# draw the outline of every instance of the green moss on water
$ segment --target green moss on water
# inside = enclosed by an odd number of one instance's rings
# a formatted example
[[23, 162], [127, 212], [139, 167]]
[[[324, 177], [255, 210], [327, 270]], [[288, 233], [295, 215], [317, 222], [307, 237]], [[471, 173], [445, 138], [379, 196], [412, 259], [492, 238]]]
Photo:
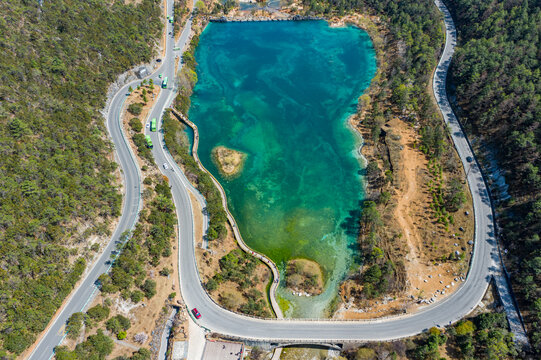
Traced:
[[[347, 117], [355, 112], [357, 99], [369, 84], [376, 68], [375, 56], [368, 34], [354, 27], [330, 28], [324, 21], [310, 22], [211, 23], [203, 33], [196, 54], [198, 82], [194, 90], [189, 116], [199, 127], [200, 135], [199, 154], [202, 162], [221, 182], [227, 194], [230, 208], [248, 245], [270, 257], [282, 268], [292, 257], [312, 259], [320, 264], [327, 280], [326, 291], [319, 296], [298, 298], [280, 286], [279, 294], [292, 316], [322, 316], [335, 296], [339, 283], [350, 270], [353, 260], [358, 256], [356, 242], [360, 202], [363, 198], [360, 160], [356, 157], [359, 140], [347, 126]], [[248, 154], [242, 173], [233, 180], [222, 177], [211, 159], [211, 150], [218, 145], [233, 148]]]
[[284, 298], [278, 295], [277, 297], [277, 301], [279, 306], [283, 313], [283, 314], [287, 314], [289, 311], [291, 307], [291, 302]]

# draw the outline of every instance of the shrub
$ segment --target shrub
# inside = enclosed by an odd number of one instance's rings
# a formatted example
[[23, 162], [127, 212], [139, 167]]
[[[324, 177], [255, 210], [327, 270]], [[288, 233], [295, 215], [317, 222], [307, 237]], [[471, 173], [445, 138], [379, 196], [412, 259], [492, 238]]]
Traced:
[[122, 330], [126, 331], [130, 328], [131, 324], [129, 319], [121, 315], [117, 315], [107, 320], [106, 324], [106, 329], [112, 332], [113, 333], [117, 333]]
[[359, 348], [355, 354], [355, 360], [372, 360], [377, 358], [376, 353], [373, 349], [364, 347], [363, 348]]
[[468, 321], [461, 321], [456, 327], [456, 334], [460, 336], [469, 335], [473, 333], [475, 329], [474, 325], [471, 321], [467, 320]]
[[144, 296], [144, 293], [138, 290], [136, 290], [131, 293], [130, 300], [135, 303], [141, 302]]
[[145, 295], [148, 299], [152, 298], [156, 293], [156, 282], [152, 280], [148, 279], [147, 278], [144, 283], [141, 289], [142, 289]]
[[127, 109], [130, 113], [136, 116], [141, 114], [143, 107], [143, 105], [139, 103], [132, 103], [134, 104], [130, 104]]
[[110, 311], [109, 308], [103, 306], [99, 304], [89, 309], [86, 313], [91, 319], [99, 322], [105, 319], [109, 316]]
[[171, 270], [168, 268], [166, 267], [159, 271], [160, 275], [165, 276], [169, 276], [171, 274]]
[[143, 126], [141, 122], [138, 118], [134, 117], [129, 122], [129, 124], [132, 130], [136, 132], [140, 132], [142, 130]]
[[66, 329], [67, 335], [67, 337], [71, 339], [75, 339], [79, 336], [83, 323], [84, 318], [84, 314], [80, 312], [79, 312], [72, 314], [68, 320]]
[[217, 289], [218, 285], [217, 281], [213, 278], [210, 278], [206, 284], [206, 289], [210, 292], [211, 292]]
[[144, 348], [140, 348], [136, 353], [134, 353], [131, 359], [134, 360], [150, 360], [151, 358], [151, 354], [150, 350]]

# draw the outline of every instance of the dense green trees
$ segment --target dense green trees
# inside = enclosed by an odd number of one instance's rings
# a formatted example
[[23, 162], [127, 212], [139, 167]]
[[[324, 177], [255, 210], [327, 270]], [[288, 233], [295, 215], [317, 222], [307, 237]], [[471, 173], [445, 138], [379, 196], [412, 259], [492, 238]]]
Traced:
[[460, 350], [460, 357], [466, 359], [503, 359], [512, 358], [517, 355], [513, 341], [512, 334], [508, 331], [507, 322], [504, 314], [500, 313], [483, 313], [470, 320], [462, 320], [448, 330], [452, 342], [457, 345]]
[[81, 360], [85, 359], [100, 360], [104, 359], [112, 352], [114, 345], [113, 340], [104, 334], [100, 328], [95, 335], [91, 335], [83, 342], [77, 345], [74, 351], [69, 351], [68, 347], [62, 346], [55, 348], [55, 356], [57, 360]]
[[[113, 151], [108, 141], [100, 110], [105, 104], [107, 86], [119, 74], [135, 64], [149, 60], [152, 54], [152, 45], [161, 27], [159, 17], [159, 0], [144, 0], [138, 5], [124, 5], [123, 1], [91, 0], [72, 1], [62, 0], [40, 2], [36, 1], [13, 0], [0, 2], [0, 78], [0, 186], [1, 190], [0, 221], [0, 348], [18, 353], [30, 345], [36, 336], [45, 326], [84, 269], [84, 261], [74, 263], [76, 253], [70, 253], [67, 246], [81, 242], [93, 234], [104, 234], [111, 217], [119, 216], [121, 197], [115, 186], [112, 172], [117, 168], [108, 155]], [[83, 223], [88, 229], [80, 234], [75, 229]]]
[[179, 82], [180, 88], [175, 101], [175, 108], [184, 114], [187, 114], [191, 103], [190, 98], [194, 87], [197, 81], [196, 67], [195, 54], [195, 50], [199, 42], [199, 35], [195, 34], [191, 39], [189, 48], [184, 52], [182, 58], [184, 65], [179, 75]]
[[150, 298], [156, 294], [156, 282], [146, 276], [146, 266], [157, 266], [162, 258], [171, 256], [171, 241], [174, 236], [174, 227], [176, 223], [176, 216], [170, 188], [167, 181], [162, 178], [154, 178], [153, 198], [147, 208], [141, 212], [140, 218], [133, 232], [122, 247], [120, 255], [116, 259], [109, 273], [101, 275], [99, 279], [102, 293], [112, 293], [121, 292], [122, 297], [137, 302], [142, 301], [144, 297]]
[[480, 150], [492, 148], [505, 175], [511, 198], [500, 205], [500, 224], [505, 245], [510, 251], [510, 258], [518, 272], [512, 279], [515, 290], [518, 294], [522, 310], [527, 310], [525, 319], [529, 326], [532, 342], [537, 352], [541, 354], [541, 315], [536, 309], [535, 302], [541, 295], [541, 244], [538, 237], [541, 232], [541, 114], [541, 70], [539, 52], [541, 45], [541, 5], [538, 1], [518, 0], [491, 1], [475, 0], [447, 0], [456, 22], [459, 36], [459, 47], [453, 59], [450, 74], [452, 83], [456, 89], [457, 111], [466, 130], [483, 145]]
[[428, 330], [427, 338], [421, 338], [419, 346], [414, 349], [411, 353], [411, 358], [418, 360], [438, 360], [441, 358], [439, 350], [439, 346], [443, 344], [447, 341], [447, 336], [443, 334], [438, 328], [434, 327]]

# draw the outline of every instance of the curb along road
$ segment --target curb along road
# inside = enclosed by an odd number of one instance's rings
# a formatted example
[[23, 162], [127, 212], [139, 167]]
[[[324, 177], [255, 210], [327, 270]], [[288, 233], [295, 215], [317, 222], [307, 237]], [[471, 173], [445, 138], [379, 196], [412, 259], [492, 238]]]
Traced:
[[[474, 154], [448, 102], [445, 86], [445, 80], [456, 41], [456, 31], [450, 15], [441, 0], [435, 0], [435, 4], [444, 14], [447, 36], [444, 50], [434, 75], [433, 86], [437, 103], [445, 120], [449, 125], [455, 146], [465, 168], [471, 167], [468, 172], [467, 179], [472, 194], [475, 220], [474, 251], [467, 279], [460, 288], [448, 297], [413, 314], [374, 321], [344, 321], [289, 319], [257, 319], [233, 313], [220, 307], [210, 299], [201, 284], [195, 258], [194, 229], [192, 209], [188, 192], [195, 191], [181, 172], [162, 169], [161, 163], [172, 163], [172, 157], [162, 148], [163, 136], [158, 132], [150, 133], [156, 145], [152, 151], [161, 172], [169, 178], [179, 226], [179, 283], [182, 296], [188, 308], [197, 307], [203, 316], [196, 323], [214, 332], [237, 338], [285, 343], [290, 342], [320, 343], [353, 341], [382, 341], [403, 338], [417, 334], [435, 326], [443, 326], [457, 321], [472, 311], [482, 299], [492, 276], [500, 269], [499, 254], [495, 237], [494, 218], [487, 189], [477, 162], [468, 163], [466, 158]], [[126, 147], [124, 134], [115, 132], [114, 127], [108, 126], [124, 173], [125, 189], [123, 213], [113, 237], [106, 250], [59, 316], [55, 320], [30, 357], [34, 359], [48, 359], [62, 336], [61, 330], [71, 313], [80, 311], [89, 298], [96, 278], [108, 268], [105, 262], [115, 245], [116, 237], [130, 227], [137, 215], [140, 177], [130, 149]], [[175, 41], [167, 36], [166, 55], [159, 71], [173, 79], [175, 54], [171, 51]], [[154, 108], [149, 115], [160, 119], [173, 94], [173, 89], [161, 91]], [[126, 84], [113, 99], [107, 121], [112, 125], [121, 108], [120, 102], [128, 89]], [[178, 43], [186, 42], [192, 20], [188, 20]], [[172, 7], [172, 1], [168, 1], [168, 14]]]

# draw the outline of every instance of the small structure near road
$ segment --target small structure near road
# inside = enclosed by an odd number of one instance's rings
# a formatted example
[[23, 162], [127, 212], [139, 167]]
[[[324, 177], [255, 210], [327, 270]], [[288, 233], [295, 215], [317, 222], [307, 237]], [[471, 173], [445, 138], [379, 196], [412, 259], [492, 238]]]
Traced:
[[136, 74], [139, 79], [141, 79], [149, 75], [148, 69], [146, 67], [142, 66], [140, 68], [136, 70]]
[[244, 349], [244, 345], [241, 343], [221, 341], [215, 341], [207, 340], [203, 353], [202, 360], [214, 360], [218, 359], [223, 360], [239, 360], [243, 359]]
[[188, 347], [188, 342], [184, 341], [175, 341], [173, 345], [172, 358], [172, 360], [183, 360], [187, 359]]

